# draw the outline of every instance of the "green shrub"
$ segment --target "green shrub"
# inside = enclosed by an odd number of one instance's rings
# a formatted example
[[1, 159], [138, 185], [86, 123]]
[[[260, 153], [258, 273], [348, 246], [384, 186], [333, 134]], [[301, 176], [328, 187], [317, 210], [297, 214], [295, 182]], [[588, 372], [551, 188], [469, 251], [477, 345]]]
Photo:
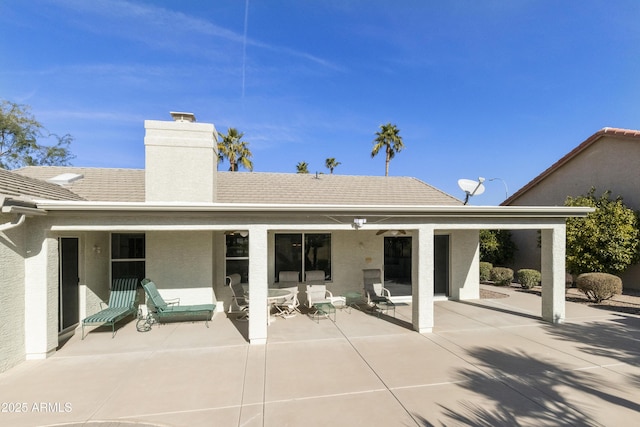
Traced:
[[497, 285], [501, 286], [508, 285], [513, 281], [514, 273], [512, 269], [503, 267], [494, 267], [491, 271], [490, 277], [493, 282]]
[[569, 206], [583, 206], [596, 207], [595, 211], [590, 213], [585, 217], [568, 218], [566, 225], [566, 265], [569, 272], [576, 274], [598, 271], [613, 274], [619, 274], [640, 260], [640, 221], [637, 213], [625, 205], [620, 197], [614, 200], [610, 199], [610, 191], [605, 191], [599, 199], [595, 195], [595, 190], [593, 187], [587, 195], [574, 198], [568, 197], [564, 205]]
[[517, 278], [518, 282], [523, 288], [530, 289], [540, 284], [541, 280], [541, 274], [539, 271], [532, 269], [521, 269], [517, 271]]
[[622, 280], [617, 276], [606, 273], [597, 273], [584, 273], [578, 276], [576, 280], [577, 288], [583, 292], [587, 297], [588, 299], [599, 303], [604, 300], [609, 299], [615, 295], [622, 293]]
[[492, 263], [486, 262], [480, 262], [480, 280], [481, 282], [485, 282], [490, 280], [491, 270], [493, 267]]

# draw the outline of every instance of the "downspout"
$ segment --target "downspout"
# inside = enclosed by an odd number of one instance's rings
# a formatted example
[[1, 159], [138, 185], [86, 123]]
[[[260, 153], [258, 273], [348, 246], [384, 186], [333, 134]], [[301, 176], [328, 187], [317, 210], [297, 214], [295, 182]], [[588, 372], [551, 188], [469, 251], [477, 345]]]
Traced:
[[0, 225], [0, 233], [21, 226], [25, 221], [27, 216], [42, 215], [46, 215], [46, 211], [36, 208], [38, 207], [34, 203], [17, 200], [11, 200], [7, 204], [8, 198], [0, 195], [0, 213], [5, 214], [14, 214], [18, 215], [17, 220], [11, 221]]
[[3, 232], [20, 226], [24, 223], [26, 219], [26, 215], [24, 213], [20, 213], [18, 219], [16, 222], [9, 222], [0, 225], [0, 232]]

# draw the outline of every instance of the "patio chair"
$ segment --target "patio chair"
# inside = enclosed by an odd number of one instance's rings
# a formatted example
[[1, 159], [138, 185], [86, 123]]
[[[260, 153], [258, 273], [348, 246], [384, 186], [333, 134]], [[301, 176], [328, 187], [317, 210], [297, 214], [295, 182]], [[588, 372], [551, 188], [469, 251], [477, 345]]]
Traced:
[[281, 303], [275, 304], [275, 308], [279, 312], [275, 315], [285, 318], [295, 317], [297, 313], [300, 313], [299, 306], [300, 304], [297, 295], [299, 291], [297, 286], [293, 287], [285, 288], [280, 288], [291, 292], [291, 296], [287, 298]]
[[395, 318], [395, 305], [391, 300], [391, 292], [383, 286], [382, 282], [381, 269], [363, 269], [364, 292], [367, 298], [367, 304], [375, 309], [379, 316], [382, 311], [387, 312], [392, 308]]
[[246, 320], [248, 317], [249, 301], [247, 300], [245, 291], [241, 284], [241, 278], [240, 274], [232, 274], [226, 277], [226, 283], [230, 288], [233, 295], [229, 309], [229, 313], [238, 312], [242, 313], [236, 318], [240, 320]]
[[312, 314], [314, 318], [319, 318], [321, 315], [329, 318], [332, 313], [334, 316], [333, 320], [336, 321], [336, 308], [332, 301], [333, 295], [326, 287], [324, 284], [318, 284], [312, 285], [306, 284], [307, 303], [308, 307], [313, 310]]
[[306, 271], [305, 274], [305, 283], [308, 285], [317, 285], [319, 284], [324, 285], [325, 283], [325, 272], [322, 270], [312, 270], [310, 271]]
[[156, 322], [163, 323], [190, 321], [204, 321], [207, 328], [209, 327], [208, 322], [213, 316], [215, 309], [215, 304], [183, 305], [179, 305], [179, 301], [169, 303], [165, 301], [158, 291], [154, 282], [147, 278], [142, 281], [142, 285], [152, 305], [150, 314]]
[[[107, 308], [102, 309], [98, 312], [82, 320], [82, 341], [85, 336], [84, 327], [88, 324], [94, 324], [98, 323], [112, 325], [112, 339], [115, 335], [115, 323], [124, 318], [130, 315], [135, 315], [137, 311], [135, 304], [138, 282], [138, 278], [119, 278], [113, 280]], [[103, 304], [101, 301], [101, 309]]]
[[295, 286], [297, 287], [299, 283], [299, 271], [280, 271], [278, 277], [278, 281], [277, 288], [289, 288]]
[[[325, 277], [325, 272], [322, 270], [313, 270], [305, 272], [305, 282], [307, 286], [314, 286], [319, 285], [326, 286]], [[344, 308], [346, 305], [346, 298], [342, 296], [334, 296], [329, 290], [329, 301], [337, 308]]]

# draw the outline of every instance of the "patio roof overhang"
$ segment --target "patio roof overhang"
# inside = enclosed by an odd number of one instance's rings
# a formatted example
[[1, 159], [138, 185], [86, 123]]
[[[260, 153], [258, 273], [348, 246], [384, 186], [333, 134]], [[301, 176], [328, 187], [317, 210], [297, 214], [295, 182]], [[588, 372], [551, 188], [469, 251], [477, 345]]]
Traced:
[[275, 231], [296, 230], [357, 230], [353, 223], [356, 218], [367, 218], [365, 226], [360, 230], [414, 230], [429, 223], [439, 230], [468, 229], [537, 229], [550, 228], [565, 221], [568, 217], [583, 217], [594, 209], [586, 207], [465, 206], [389, 205], [345, 205], [263, 204], [139, 203], [38, 201], [38, 206], [54, 217], [62, 215], [66, 218], [51, 225], [53, 231], [88, 230], [98, 231], [129, 230], [145, 231], [152, 230], [239, 230], [261, 225]]
[[432, 217], [465, 218], [558, 218], [583, 217], [595, 209], [588, 207], [560, 206], [471, 206], [467, 205], [443, 206], [417, 205], [335, 205], [313, 204], [234, 204], [173, 202], [169, 203], [105, 202], [36, 201], [38, 209], [49, 211], [91, 212], [125, 212], [172, 213], [176, 212], [189, 213], [222, 213], [229, 214], [238, 213], [303, 214], [353, 216]]

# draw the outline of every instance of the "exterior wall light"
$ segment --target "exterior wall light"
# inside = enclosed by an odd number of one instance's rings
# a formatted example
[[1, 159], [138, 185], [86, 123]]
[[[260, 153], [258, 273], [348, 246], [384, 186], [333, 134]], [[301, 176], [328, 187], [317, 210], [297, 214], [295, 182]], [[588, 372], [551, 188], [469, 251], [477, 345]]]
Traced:
[[363, 226], [367, 221], [366, 218], [354, 218], [353, 227], [357, 230]]

